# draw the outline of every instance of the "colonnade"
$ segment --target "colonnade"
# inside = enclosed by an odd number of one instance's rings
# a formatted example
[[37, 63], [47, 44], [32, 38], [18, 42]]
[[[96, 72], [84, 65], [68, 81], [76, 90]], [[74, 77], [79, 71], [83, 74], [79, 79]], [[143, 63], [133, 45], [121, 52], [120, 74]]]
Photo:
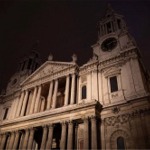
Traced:
[[[35, 86], [32, 90], [33, 90], [32, 95], [30, 102], [29, 104], [29, 101], [30, 89], [25, 90], [21, 92], [21, 94], [20, 98], [18, 102], [18, 107], [16, 107], [15, 116], [16, 117], [27, 115], [28, 115], [39, 112], [41, 105], [43, 105], [43, 103], [40, 103], [41, 93], [42, 89], [42, 85], [37, 85], [39, 86]], [[64, 106], [75, 103], [75, 95], [76, 79], [76, 75], [74, 74], [70, 75], [67, 75], [66, 78], [65, 93]], [[59, 79], [56, 79], [49, 82], [49, 90], [48, 95], [46, 101], [46, 110], [53, 109], [55, 109], [56, 108], [57, 98], [58, 87], [59, 83]], [[71, 91], [70, 97], [69, 98], [70, 89]], [[71, 81], [71, 89], [70, 87], [70, 83]], [[71, 76], [71, 80], [70, 81], [70, 76]], [[70, 102], [69, 104], [69, 100], [70, 98]], [[41, 109], [42, 111], [43, 109], [43, 108]]]
[[[3, 133], [0, 134], [0, 149], [34, 149], [34, 134], [37, 129], [37, 127], [33, 127], [22, 130]], [[97, 122], [96, 117], [91, 117], [89, 118], [84, 118], [82, 119], [84, 126], [84, 149], [89, 149], [89, 148], [93, 149], [97, 149]], [[73, 139], [76, 139], [72, 136], [78, 136], [73, 134], [73, 129], [75, 128], [76, 120], [72, 120], [68, 121], [65, 121], [61, 123], [61, 130], [60, 149], [64, 150], [65, 149], [72, 149], [74, 148], [74, 144]], [[53, 137], [55, 133], [53, 133], [54, 131], [55, 124], [47, 124], [42, 126], [43, 130], [42, 135], [43, 133], [42, 138], [40, 146], [40, 149], [51, 149], [52, 147]], [[91, 125], [88, 124], [92, 123], [91, 124]], [[88, 134], [92, 133], [91, 134], [91, 135]]]

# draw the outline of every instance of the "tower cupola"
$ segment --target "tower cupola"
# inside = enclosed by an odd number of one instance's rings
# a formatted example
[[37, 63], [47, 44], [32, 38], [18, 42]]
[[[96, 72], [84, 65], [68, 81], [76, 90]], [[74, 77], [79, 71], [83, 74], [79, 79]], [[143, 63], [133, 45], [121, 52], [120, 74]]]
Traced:
[[125, 31], [127, 31], [126, 23], [125, 22], [122, 15], [117, 14], [112, 8], [110, 4], [108, 4], [105, 15], [104, 16], [99, 22], [98, 27], [99, 25], [99, 38], [105, 37], [107, 35], [113, 34], [117, 34], [117, 35]]

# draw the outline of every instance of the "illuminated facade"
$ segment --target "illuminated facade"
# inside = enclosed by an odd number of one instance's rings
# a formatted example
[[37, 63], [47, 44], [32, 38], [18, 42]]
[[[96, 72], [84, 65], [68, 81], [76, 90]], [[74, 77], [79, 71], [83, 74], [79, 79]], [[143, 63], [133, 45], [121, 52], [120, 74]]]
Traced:
[[96, 44], [92, 46], [93, 50], [93, 57], [87, 63], [80, 67], [76, 63], [77, 58], [75, 54], [72, 57], [72, 62], [63, 62], [53, 61], [52, 55], [49, 56], [47, 61], [37, 69], [39, 62], [38, 54], [34, 53], [28, 58], [22, 61], [17, 73], [13, 75], [7, 87], [5, 94], [0, 96], [0, 149], [132, 149], [142, 149], [150, 148], [150, 127], [149, 129], [150, 120], [149, 77], [142, 63], [139, 50], [134, 40], [128, 31], [122, 15], [117, 14], [109, 5], [104, 16], [99, 22], [99, 29], [98, 40]]

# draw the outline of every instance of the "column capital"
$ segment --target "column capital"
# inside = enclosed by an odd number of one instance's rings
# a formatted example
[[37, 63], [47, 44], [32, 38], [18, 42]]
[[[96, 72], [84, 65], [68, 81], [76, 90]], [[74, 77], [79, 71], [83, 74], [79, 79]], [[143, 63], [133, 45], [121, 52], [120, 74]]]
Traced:
[[47, 125], [49, 128], [53, 128], [54, 126], [54, 124], [49, 124]]
[[86, 116], [82, 117], [82, 119], [84, 122], [89, 120], [89, 116]]
[[62, 125], [63, 126], [67, 124], [67, 121], [62, 121], [60, 122]]
[[73, 124], [73, 120], [70, 120], [66, 121], [69, 125], [72, 124]]
[[95, 115], [91, 115], [90, 118], [92, 120], [97, 120], [99, 118]]
[[41, 126], [44, 128], [47, 128], [48, 126], [49, 125], [45, 124]]

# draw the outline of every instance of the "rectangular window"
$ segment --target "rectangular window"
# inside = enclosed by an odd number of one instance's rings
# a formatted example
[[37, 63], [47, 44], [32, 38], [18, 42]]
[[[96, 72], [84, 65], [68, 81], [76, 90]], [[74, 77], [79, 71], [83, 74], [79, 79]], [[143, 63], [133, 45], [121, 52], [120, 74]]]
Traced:
[[8, 113], [9, 108], [6, 108], [4, 113], [3, 120], [7, 119]]
[[110, 88], [111, 92], [119, 91], [118, 90], [118, 88], [117, 77], [115, 76], [111, 77], [110, 78]]

